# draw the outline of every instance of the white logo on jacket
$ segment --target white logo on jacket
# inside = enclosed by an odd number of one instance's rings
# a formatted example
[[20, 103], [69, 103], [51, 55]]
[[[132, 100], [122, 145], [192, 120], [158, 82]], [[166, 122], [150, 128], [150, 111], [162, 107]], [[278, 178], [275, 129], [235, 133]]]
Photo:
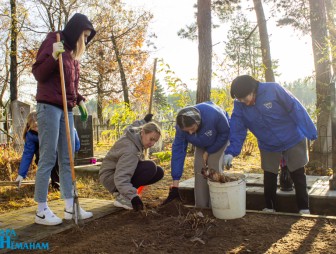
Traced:
[[205, 132], [205, 135], [209, 137], [212, 136], [212, 130], [209, 130]]
[[268, 103], [264, 103], [264, 105], [267, 109], [271, 109], [272, 107], [272, 102], [266, 102]]

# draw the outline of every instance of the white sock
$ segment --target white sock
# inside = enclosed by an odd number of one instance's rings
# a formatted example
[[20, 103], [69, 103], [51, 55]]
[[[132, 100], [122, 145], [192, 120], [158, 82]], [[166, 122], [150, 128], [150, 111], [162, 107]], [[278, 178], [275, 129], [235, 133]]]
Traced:
[[49, 209], [48, 204], [47, 206], [47, 202], [42, 202], [40, 203], [39, 201], [38, 206], [38, 212], [41, 212], [45, 210], [46, 208]]
[[68, 210], [72, 209], [74, 200], [74, 198], [68, 198], [70, 199], [65, 199], [65, 204], [66, 210]]

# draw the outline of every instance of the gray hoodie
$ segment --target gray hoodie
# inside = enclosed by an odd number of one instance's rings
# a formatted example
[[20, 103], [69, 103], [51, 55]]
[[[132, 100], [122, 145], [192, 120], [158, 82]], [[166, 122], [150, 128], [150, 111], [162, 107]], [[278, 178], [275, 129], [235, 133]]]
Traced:
[[144, 155], [143, 153], [144, 149], [141, 140], [140, 132], [140, 128], [134, 127], [130, 127], [126, 129], [124, 134], [113, 146], [109, 151], [103, 161], [99, 172], [99, 176], [100, 180], [107, 189], [111, 192], [118, 190], [119, 193], [130, 200], [137, 195], [137, 189], [133, 187], [131, 183], [131, 179], [139, 162], [144, 160]]

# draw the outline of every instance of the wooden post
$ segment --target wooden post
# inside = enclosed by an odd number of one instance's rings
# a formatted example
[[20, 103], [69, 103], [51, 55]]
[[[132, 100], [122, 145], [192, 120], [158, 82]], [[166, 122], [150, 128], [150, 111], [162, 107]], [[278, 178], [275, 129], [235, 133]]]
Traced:
[[152, 105], [153, 97], [155, 82], [156, 66], [157, 62], [157, 58], [155, 58], [154, 61], [153, 73], [152, 78], [151, 90], [150, 95], [149, 108], [148, 113], [151, 114], [152, 112]]

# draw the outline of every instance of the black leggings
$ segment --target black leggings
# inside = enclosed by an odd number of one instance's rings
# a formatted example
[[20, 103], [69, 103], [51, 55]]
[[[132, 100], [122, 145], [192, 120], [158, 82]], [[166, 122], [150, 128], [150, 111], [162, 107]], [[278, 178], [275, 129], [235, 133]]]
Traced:
[[156, 165], [153, 161], [148, 160], [146, 161], [139, 161], [132, 178], [131, 181], [132, 185], [136, 188], [139, 188], [140, 186], [144, 186], [153, 184], [157, 182], [162, 179], [164, 175], [164, 171], [161, 167]]
[[[298, 169], [293, 172], [290, 172], [290, 175], [294, 183], [296, 198], [297, 205], [299, 210], [305, 209], [309, 209], [309, 198], [307, 190], [306, 175], [303, 167]], [[277, 210], [276, 200], [277, 182], [277, 174], [272, 173], [270, 172], [264, 171], [264, 195], [266, 204], [266, 208], [273, 209]]]
[[290, 173], [292, 179], [294, 183], [295, 190], [297, 203], [299, 210], [304, 209], [309, 209], [309, 196], [307, 190], [307, 185], [305, 172], [303, 167], [302, 167]]

